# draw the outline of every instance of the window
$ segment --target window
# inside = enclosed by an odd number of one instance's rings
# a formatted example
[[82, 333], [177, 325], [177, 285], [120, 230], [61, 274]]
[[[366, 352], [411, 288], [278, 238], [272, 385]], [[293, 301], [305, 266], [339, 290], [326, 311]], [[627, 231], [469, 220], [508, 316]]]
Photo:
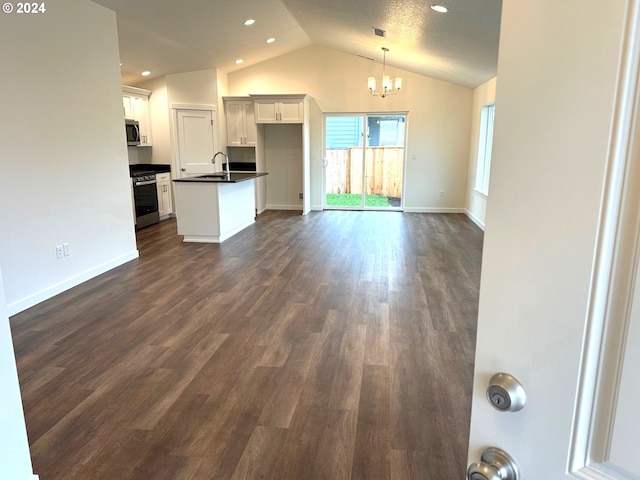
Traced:
[[487, 104], [482, 107], [481, 113], [480, 130], [478, 150], [478, 155], [476, 169], [476, 176], [475, 189], [483, 194], [488, 195], [489, 185], [489, 179], [492, 150], [493, 132], [495, 112], [495, 104]]

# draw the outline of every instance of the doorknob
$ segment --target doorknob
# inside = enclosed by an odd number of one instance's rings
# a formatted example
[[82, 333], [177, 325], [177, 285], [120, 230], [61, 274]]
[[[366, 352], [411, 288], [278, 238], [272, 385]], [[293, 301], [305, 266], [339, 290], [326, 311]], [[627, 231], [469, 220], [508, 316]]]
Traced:
[[467, 480], [518, 480], [520, 477], [518, 466], [510, 455], [504, 451], [496, 447], [489, 447], [483, 451], [481, 458], [481, 462], [471, 464], [468, 469], [467, 474]]
[[184, 171], [182, 172], [186, 171], [186, 168], [181, 168], [181, 171]]

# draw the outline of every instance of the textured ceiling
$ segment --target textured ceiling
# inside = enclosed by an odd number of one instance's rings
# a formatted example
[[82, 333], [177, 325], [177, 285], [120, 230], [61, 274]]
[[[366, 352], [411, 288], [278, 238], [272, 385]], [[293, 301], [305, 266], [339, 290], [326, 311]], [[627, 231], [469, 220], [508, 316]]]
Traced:
[[[441, 0], [437, 2], [450, 8], [447, 14], [436, 13], [429, 7], [436, 2], [414, 0], [259, 0], [93, 0], [117, 13], [123, 84], [141, 83], [140, 71], [151, 70], [151, 78], [168, 74], [214, 68], [231, 72], [312, 44], [322, 45], [342, 52], [369, 57], [381, 63], [381, 46], [388, 47], [387, 63], [396, 67], [463, 85], [474, 87], [495, 76], [497, 61], [501, 0]], [[374, 36], [373, 27], [385, 29], [386, 38]], [[254, 18], [257, 22], [248, 28], [242, 24], [246, 18]], [[265, 42], [270, 36], [277, 40], [270, 45]], [[234, 64], [237, 58], [245, 59], [242, 65]]]

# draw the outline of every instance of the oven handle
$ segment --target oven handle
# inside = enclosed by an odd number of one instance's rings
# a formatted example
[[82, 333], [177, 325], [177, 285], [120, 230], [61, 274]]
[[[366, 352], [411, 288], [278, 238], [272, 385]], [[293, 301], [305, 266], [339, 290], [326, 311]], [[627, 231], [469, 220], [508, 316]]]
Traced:
[[134, 182], [134, 187], [137, 186], [142, 186], [146, 185], [157, 184], [157, 181], [155, 180], [149, 180], [151, 181]]

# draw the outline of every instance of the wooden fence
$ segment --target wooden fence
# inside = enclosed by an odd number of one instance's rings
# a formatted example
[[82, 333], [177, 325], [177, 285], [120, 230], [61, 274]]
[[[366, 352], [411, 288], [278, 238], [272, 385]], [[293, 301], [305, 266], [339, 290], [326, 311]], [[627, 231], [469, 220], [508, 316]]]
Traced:
[[[400, 198], [402, 194], [404, 149], [400, 147], [367, 147], [365, 154], [365, 169], [366, 173], [365, 184], [365, 193]], [[345, 149], [328, 149], [326, 152], [328, 164], [326, 168], [326, 193], [345, 193], [362, 194], [362, 187], [363, 163], [362, 159], [363, 151], [362, 146]]]

